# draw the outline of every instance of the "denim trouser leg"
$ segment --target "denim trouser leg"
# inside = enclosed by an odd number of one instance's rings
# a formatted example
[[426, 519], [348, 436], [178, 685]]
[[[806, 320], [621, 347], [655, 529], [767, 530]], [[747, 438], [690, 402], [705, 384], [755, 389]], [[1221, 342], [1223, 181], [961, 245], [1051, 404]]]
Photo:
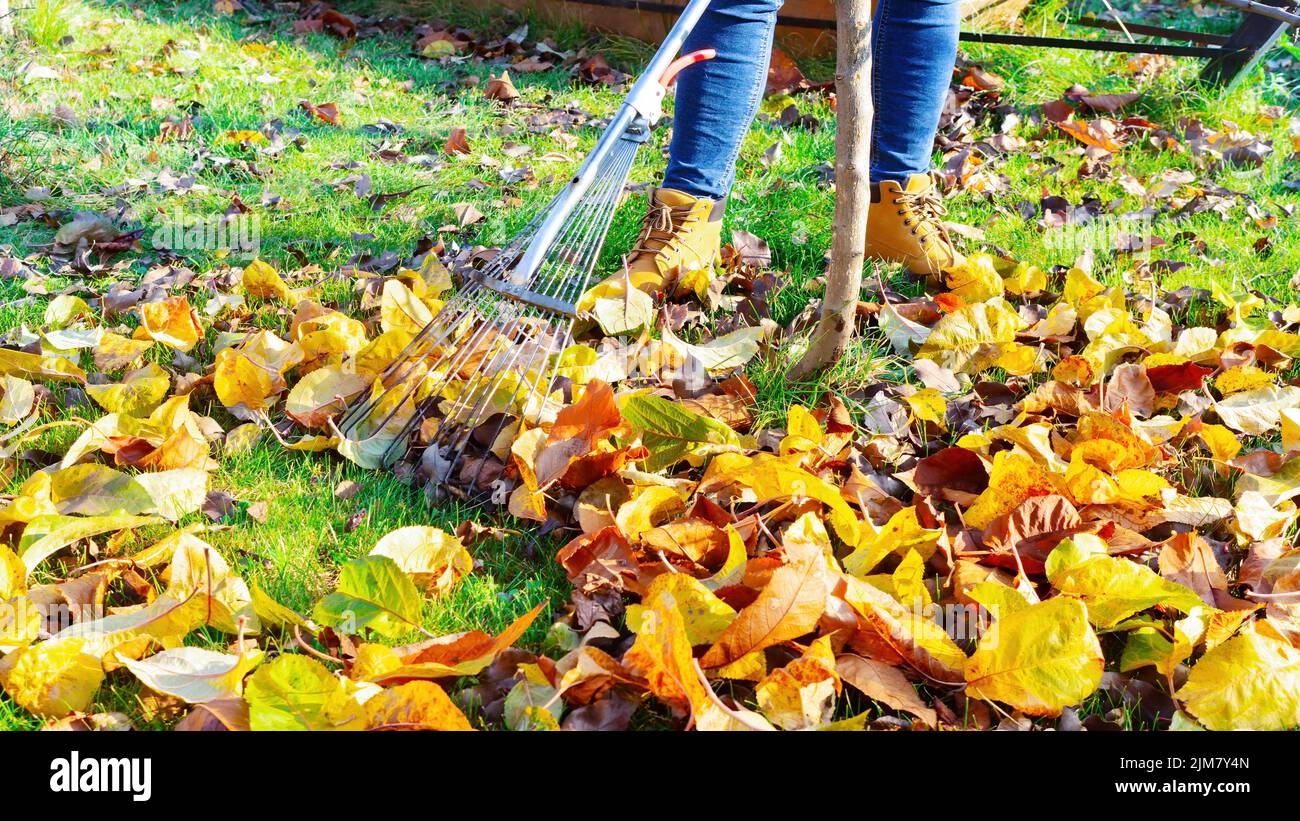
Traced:
[[736, 160], [745, 135], [761, 103], [766, 81], [775, 21], [783, 0], [714, 0], [686, 41], [683, 52], [713, 47], [718, 56], [683, 70], [677, 81], [670, 157], [662, 185], [692, 194], [717, 199], [727, 195], [734, 177]]
[[957, 51], [960, 22], [960, 0], [877, 0], [873, 32], [873, 64], [872, 93], [875, 115], [872, 132], [871, 177], [873, 181], [904, 181], [909, 175], [929, 172], [935, 134], [951, 80]]
[[[715, 0], [686, 42], [685, 51], [715, 47], [718, 57], [685, 70], [678, 80], [672, 146], [663, 185], [698, 196], [722, 198], [730, 189], [741, 144], [760, 103], [766, 80], [772, 35], [781, 0]], [[872, 91], [875, 108], [871, 175], [873, 180], [900, 180], [929, 170], [934, 135], [952, 74], [959, 27], [959, 0], [877, 0], [874, 26]]]

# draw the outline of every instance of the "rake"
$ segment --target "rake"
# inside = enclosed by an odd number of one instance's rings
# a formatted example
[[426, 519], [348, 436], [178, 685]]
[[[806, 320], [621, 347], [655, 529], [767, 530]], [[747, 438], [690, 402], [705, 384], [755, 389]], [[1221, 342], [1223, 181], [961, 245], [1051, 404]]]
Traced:
[[596, 264], [635, 157], [662, 114], [662, 102], [668, 88], [683, 67], [716, 56], [710, 48], [673, 59], [711, 0], [691, 0], [579, 169], [547, 205], [483, 267], [468, 273], [459, 289], [377, 377], [369, 393], [353, 403], [337, 421], [342, 450], [362, 462], [388, 468], [406, 453], [417, 430], [430, 439], [421, 461], [433, 484], [454, 490], [451, 481], [471, 441], [483, 449], [484, 455], [464, 462], [459, 484], [477, 486], [492, 453], [507, 447], [519, 425], [536, 425], [560, 404], [552, 396], [559, 375], [562, 352], [571, 344], [577, 304]]

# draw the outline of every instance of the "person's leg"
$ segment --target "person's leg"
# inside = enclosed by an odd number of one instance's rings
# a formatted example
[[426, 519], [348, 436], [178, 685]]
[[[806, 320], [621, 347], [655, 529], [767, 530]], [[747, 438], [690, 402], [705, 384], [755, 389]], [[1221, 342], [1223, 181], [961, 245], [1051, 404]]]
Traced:
[[697, 197], [725, 198], [734, 178], [736, 160], [744, 138], [759, 107], [766, 83], [774, 28], [782, 0], [714, 0], [686, 42], [683, 52], [712, 47], [717, 53], [717, 57], [686, 69], [677, 80], [670, 157], [662, 185]]
[[868, 221], [867, 252], [870, 257], [901, 263], [910, 270], [941, 283], [944, 273], [965, 264], [942, 224], [944, 209], [929, 176], [935, 134], [951, 80], [958, 42], [960, 13], [959, 0], [878, 0], [874, 22], [872, 92], [875, 113], [871, 154], [872, 203]]
[[960, 24], [960, 4], [958, 0], [877, 0], [873, 38], [873, 63], [872, 94], [875, 111], [871, 157], [871, 179], [876, 182], [891, 180], [905, 183], [912, 175], [929, 173], [935, 134], [952, 77], [957, 49]]
[[714, 0], [683, 46], [684, 53], [712, 47], [717, 57], [688, 67], [677, 78], [670, 157], [661, 187], [651, 190], [642, 231], [628, 257], [627, 277], [633, 286], [649, 292], [689, 286], [688, 272], [716, 264], [719, 255], [722, 216], [741, 145], [761, 102], [769, 66], [772, 37], [781, 0]]

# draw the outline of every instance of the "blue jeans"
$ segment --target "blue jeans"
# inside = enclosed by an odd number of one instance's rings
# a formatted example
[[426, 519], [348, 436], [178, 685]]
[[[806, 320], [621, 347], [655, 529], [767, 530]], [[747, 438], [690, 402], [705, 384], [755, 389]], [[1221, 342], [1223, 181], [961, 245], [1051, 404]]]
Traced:
[[[716, 49], [717, 58], [687, 68], [678, 78], [670, 157], [662, 185], [697, 196], [719, 198], [726, 196], [734, 179], [736, 160], [746, 133], [760, 105], [766, 82], [773, 31], [782, 0], [714, 0], [684, 45], [684, 52], [709, 47]], [[877, 0], [873, 31], [873, 67], [872, 90], [875, 113], [872, 136], [871, 179], [903, 181], [909, 176], [929, 171], [934, 137], [952, 75], [957, 48], [960, 10], [958, 0]]]

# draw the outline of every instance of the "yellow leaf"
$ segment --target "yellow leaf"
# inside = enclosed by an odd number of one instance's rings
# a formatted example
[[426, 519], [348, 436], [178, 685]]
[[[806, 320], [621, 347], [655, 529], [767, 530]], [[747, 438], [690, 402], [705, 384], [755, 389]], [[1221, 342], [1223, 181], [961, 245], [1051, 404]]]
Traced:
[[45, 718], [58, 718], [73, 712], [87, 712], [104, 678], [104, 671], [98, 656], [85, 652], [86, 640], [81, 638], [55, 638], [14, 650], [0, 660], [0, 683], [14, 702], [29, 712]]
[[1226, 473], [1227, 463], [1241, 451], [1242, 444], [1238, 437], [1225, 427], [1220, 425], [1202, 423], [1199, 430], [1198, 434], [1209, 450], [1216, 463], [1216, 467]]
[[1239, 634], [1206, 653], [1193, 667], [1178, 696], [1197, 719], [1210, 730], [1276, 730], [1293, 729], [1300, 725], [1300, 651], [1288, 643], [1261, 633], [1253, 623], [1243, 629]]
[[179, 647], [165, 650], [146, 659], [137, 661], [124, 656], [120, 659], [146, 686], [155, 691], [194, 704], [235, 697], [240, 694], [244, 677], [262, 661], [264, 655], [260, 648], [238, 654], [228, 654], [197, 647]]
[[0, 348], [0, 375], [20, 377], [30, 379], [57, 381], [70, 381], [85, 382], [85, 372], [72, 361], [58, 356], [47, 356], [23, 352], [6, 348]]
[[130, 366], [138, 360], [155, 343], [150, 339], [132, 339], [113, 332], [107, 332], [102, 335], [93, 355], [95, 365], [99, 370], [107, 372], [121, 370]]
[[14, 425], [26, 419], [36, 405], [36, 396], [34, 386], [27, 380], [20, 377], [5, 374], [0, 380], [0, 423], [8, 425]]
[[[1283, 450], [1288, 452], [1300, 449], [1300, 408], [1288, 408], [1281, 411], [1280, 416], [1281, 430]], [[1232, 457], [1241, 449], [1238, 441], [1237, 451], [1233, 452]]]
[[249, 704], [249, 724], [251, 730], [326, 730], [363, 729], [366, 725], [364, 708], [338, 678], [318, 661], [299, 654], [284, 654], [259, 668], [250, 678], [245, 688], [245, 698]]
[[357, 374], [343, 364], [331, 364], [313, 370], [297, 382], [290, 391], [285, 401], [285, 412], [302, 426], [309, 428], [324, 428], [328, 421], [345, 409], [348, 400], [370, 387], [370, 380], [365, 376]]
[[917, 552], [922, 559], [928, 559], [935, 551], [943, 532], [940, 528], [930, 529], [921, 526], [914, 505], [897, 510], [885, 525], [878, 529], [868, 521], [862, 524], [862, 537], [854, 551], [844, 558], [844, 569], [858, 578], [864, 578], [882, 560], [893, 551], [904, 556], [913, 551]]
[[1004, 279], [1004, 285], [1007, 291], [1015, 295], [1031, 295], [1046, 290], [1048, 284], [1046, 275], [1039, 267], [1025, 263], [1019, 263]]
[[1276, 382], [1276, 375], [1252, 365], [1241, 365], [1226, 369], [1214, 379], [1214, 387], [1225, 397], [1237, 393], [1271, 385]]
[[546, 604], [540, 604], [521, 616], [498, 635], [494, 637], [476, 630], [437, 638], [419, 644], [400, 655], [393, 648], [375, 644], [361, 644], [351, 674], [353, 678], [380, 683], [415, 678], [435, 679], [477, 675], [490, 665], [497, 655], [518, 641]]
[[47, 304], [44, 314], [44, 323], [48, 328], [58, 329], [66, 327], [79, 317], [93, 315], [93, 311], [87, 303], [79, 297], [69, 294], [62, 294], [55, 297]]
[[624, 278], [615, 277], [606, 280], [588, 289], [582, 296], [576, 306], [579, 313], [590, 313], [595, 317], [606, 335], [614, 336], [635, 331], [642, 328], [651, 328], [657, 313], [653, 298], [636, 288], [630, 288]]
[[1098, 639], [1088, 623], [1086, 610], [1082, 602], [1066, 597], [1060, 597], [1000, 615], [965, 665], [966, 693], [972, 697], [1005, 703], [1029, 715], [1059, 716], [1063, 708], [1079, 703], [1098, 688], [1103, 671], [1104, 659]]
[[400, 356], [402, 352], [412, 341], [413, 334], [403, 330], [383, 332], [354, 355], [353, 364], [358, 372], [373, 377], [378, 375]]
[[964, 520], [968, 526], [982, 528], [986, 527], [999, 517], [1012, 511], [1028, 498], [1035, 496], [1059, 494], [1060, 490], [1054, 477], [1027, 456], [1009, 451], [1002, 451], [995, 454], [988, 486], [965, 513]]
[[190, 533], [182, 533], [176, 540], [169, 570], [169, 584], [166, 593], [180, 601], [193, 595], [204, 602], [207, 622], [216, 628], [232, 634], [240, 633], [239, 621], [242, 616], [245, 621], [244, 629], [254, 633], [260, 625], [252, 606], [249, 588], [242, 578], [234, 574], [226, 559], [213, 547]]
[[19, 556], [13, 550], [0, 544], [0, 602], [9, 601], [25, 594], [27, 590], [26, 579], [26, 569]]
[[700, 345], [693, 345], [678, 339], [665, 324], [661, 333], [663, 342], [683, 357], [693, 357], [710, 375], [722, 375], [742, 367], [757, 354], [764, 332], [761, 327], [749, 327], [736, 330]]
[[1023, 325], [1023, 319], [1000, 298], [990, 301], [966, 305], [940, 319], [917, 354], [919, 358], [930, 359], [954, 371], [975, 374], [993, 365], [1001, 354], [1003, 345], [1014, 342], [1016, 333]]
[[408, 526], [391, 531], [379, 540], [369, 554], [391, 557], [419, 585], [433, 592], [443, 592], [450, 589], [462, 577], [469, 574], [473, 567], [473, 560], [460, 539], [437, 528], [426, 526]]
[[915, 550], [910, 550], [891, 575], [891, 579], [895, 597], [906, 606], [916, 608], [931, 604], [931, 598], [925, 583], [925, 562]]
[[918, 421], [935, 423], [940, 429], [946, 430], [946, 402], [938, 390], [931, 388], [925, 388], [903, 397], [911, 409], [913, 417]]
[[156, 363], [150, 363], [144, 367], [127, 373], [120, 383], [86, 385], [85, 391], [93, 400], [107, 411], [138, 416], [152, 412], [165, 398], [170, 387], [170, 376]]
[[967, 303], [979, 303], [1004, 295], [1004, 283], [995, 266], [991, 255], [984, 253], [977, 253], [966, 257], [964, 265], [945, 271], [947, 286], [952, 293], [960, 297]]
[[1145, 566], [1132, 561], [1107, 555], [1105, 542], [1090, 534], [1077, 534], [1071, 539], [1063, 540], [1049, 555], [1045, 563], [1045, 571], [1051, 584], [1063, 593], [1086, 602], [1089, 619], [1100, 628], [1112, 627], [1133, 614], [1157, 605], [1166, 605], [1187, 613], [1203, 604], [1199, 596], [1189, 588], [1163, 578]]
[[218, 397], [227, 408], [257, 411], [268, 407], [287, 386], [285, 373], [302, 360], [302, 350], [294, 343], [286, 342], [270, 331], [259, 331], [237, 345], [223, 349], [217, 356], [214, 374], [214, 389]]
[[836, 668], [836, 660], [832, 649], [830, 636], [823, 636], [813, 641], [801, 657], [774, 671], [761, 681], [755, 688], [756, 699], [766, 718], [774, 724], [786, 730], [810, 729], [830, 721], [834, 710], [835, 698], [840, 689], [840, 681]]
[[844, 591], [838, 594], [859, 614], [859, 626], [875, 634], [874, 638], [894, 652], [903, 661], [931, 680], [950, 685], [957, 683], [967, 656], [941, 626], [933, 620], [928, 608], [916, 608], [907, 606], [871, 584], [843, 574]]
[[140, 305], [142, 324], [138, 331], [147, 338], [184, 352], [189, 352], [204, 335], [196, 312], [192, 309], [185, 296], [176, 296], [159, 301]]
[[27, 525], [19, 544], [22, 560], [29, 576], [36, 566], [59, 550], [80, 540], [104, 533], [162, 523], [162, 519], [151, 516], [111, 515], [84, 517], [53, 515], [45, 515], [34, 519]]
[[860, 540], [858, 518], [839, 493], [837, 488], [816, 476], [775, 456], [759, 455], [734, 475], [735, 481], [752, 489], [761, 503], [788, 498], [810, 498], [821, 502], [831, 509], [828, 519], [838, 536], [848, 544], [855, 544]]
[[330, 311], [293, 324], [291, 331], [291, 339], [300, 345], [306, 361], [313, 362], [324, 359], [338, 362], [343, 356], [355, 354], [366, 346], [367, 342], [365, 327], [362, 323], [337, 311]]
[[[642, 600], [649, 601], [655, 600], [661, 591], [669, 594], [682, 616], [684, 629], [690, 644], [695, 646], [715, 643], [735, 618], [736, 611], [720, 599], [699, 580], [682, 573], [666, 573], [655, 577]], [[628, 606], [626, 622], [633, 633], [640, 633], [639, 626], [646, 609], [644, 605], [633, 604]]]
[[434, 730], [439, 731], [469, 731], [473, 729], [466, 717], [447, 695], [443, 689], [433, 682], [416, 680], [387, 689], [373, 696], [364, 703], [368, 729]]
[[384, 332], [398, 331], [412, 335], [418, 334], [433, 318], [433, 313], [407, 286], [397, 279], [389, 279], [385, 281], [381, 299], [381, 327]]
[[784, 455], [794, 452], [802, 452], [814, 450], [824, 441], [825, 435], [820, 424], [805, 408], [797, 404], [791, 406], [787, 413], [787, 434], [779, 444], [779, 454]]
[[247, 294], [258, 298], [277, 299], [288, 302], [292, 300], [292, 292], [287, 284], [271, 265], [259, 259], [256, 259], [244, 268], [241, 283], [243, 288]]
[[1300, 388], [1288, 385], [1284, 386], [1271, 385], [1237, 393], [1216, 402], [1213, 407], [1216, 413], [1229, 428], [1251, 435], [1266, 435], [1280, 425], [1282, 411], [1300, 407]]
[[686, 630], [685, 621], [673, 591], [661, 586], [653, 595], [644, 598], [639, 616], [637, 637], [623, 657], [623, 663], [646, 679], [649, 691], [679, 714], [699, 715], [707, 710], [712, 702], [711, 690], [699, 674], [692, 653], [692, 645]]
[[644, 533], [670, 517], [684, 510], [685, 506], [677, 491], [669, 487], [655, 485], [644, 489], [630, 500], [621, 505], [616, 515], [616, 522], [620, 530], [629, 540], [638, 541]]

